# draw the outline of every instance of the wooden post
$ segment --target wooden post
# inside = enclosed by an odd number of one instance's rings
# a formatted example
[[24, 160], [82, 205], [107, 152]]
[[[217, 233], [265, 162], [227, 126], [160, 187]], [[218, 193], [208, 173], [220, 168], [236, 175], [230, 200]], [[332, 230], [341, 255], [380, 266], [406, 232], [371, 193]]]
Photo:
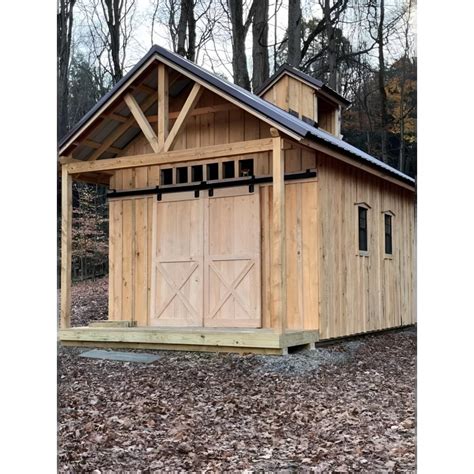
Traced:
[[272, 324], [276, 331], [280, 333], [284, 333], [287, 327], [287, 316], [286, 312], [287, 306], [286, 263], [285, 209], [284, 168], [284, 158], [283, 141], [277, 130], [272, 128], [271, 133], [273, 137], [273, 193], [272, 236], [271, 269], [271, 314]]
[[158, 63], [158, 114], [157, 121], [158, 127], [157, 132], [159, 149], [162, 151], [169, 131], [169, 90], [168, 71], [166, 67], [163, 63]]
[[62, 176], [61, 217], [61, 328], [64, 329], [70, 327], [71, 307], [71, 261], [72, 239], [72, 178], [67, 169], [67, 165], [62, 165]]

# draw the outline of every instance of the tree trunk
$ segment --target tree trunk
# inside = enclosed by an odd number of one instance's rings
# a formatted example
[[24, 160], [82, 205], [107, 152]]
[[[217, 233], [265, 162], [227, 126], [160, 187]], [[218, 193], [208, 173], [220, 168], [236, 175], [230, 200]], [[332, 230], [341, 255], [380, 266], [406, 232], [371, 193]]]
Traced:
[[187, 58], [191, 61], [195, 62], [196, 48], [196, 20], [194, 16], [194, 4], [192, 0], [188, 0], [189, 2], [188, 26], [188, 45]]
[[232, 62], [234, 79], [234, 83], [250, 91], [250, 81], [248, 71], [246, 54], [245, 49], [245, 40], [247, 30], [243, 22], [243, 9], [242, 0], [228, 0], [228, 4], [232, 28], [232, 45], [233, 55]]
[[385, 163], [387, 160], [387, 127], [388, 123], [387, 102], [387, 96], [385, 88], [385, 72], [384, 49], [384, 17], [385, 11], [384, 4], [384, 0], [380, 0], [380, 15], [378, 27], [377, 44], [378, 42], [378, 58], [379, 64], [378, 85], [380, 97], [381, 132], [381, 158]]
[[196, 33], [195, 29], [194, 6], [193, 0], [181, 0], [180, 9], [180, 16], [177, 31], [177, 53], [193, 61], [195, 60], [195, 49]]
[[252, 53], [253, 65], [252, 86], [253, 90], [258, 89], [269, 76], [268, 41], [268, 14], [269, 0], [258, 0], [255, 7], [253, 24], [252, 26], [253, 46]]
[[112, 71], [111, 70], [113, 84], [117, 84], [123, 76], [123, 70], [120, 56], [121, 50], [121, 17], [123, 4], [123, 0], [101, 0], [103, 12], [105, 17], [109, 36], [110, 58], [110, 64]]
[[408, 16], [405, 27], [405, 48], [402, 67], [402, 73], [400, 91], [400, 139], [399, 162], [399, 167], [400, 171], [405, 172], [405, 109], [405, 93], [406, 71], [410, 45], [409, 42], [410, 16], [411, 16], [412, 0], [409, 0], [408, 7]]
[[332, 89], [337, 90], [337, 54], [336, 41], [334, 33], [334, 28], [331, 19], [331, 7], [330, 0], [324, 0], [324, 15], [326, 32], [327, 42], [328, 75], [328, 84]]
[[69, 128], [69, 71], [71, 52], [71, 43], [73, 19], [73, 9], [76, 0], [60, 0], [57, 16], [57, 105], [58, 109], [57, 120], [57, 133], [58, 139], [64, 136], [67, 132]]
[[288, 7], [288, 28], [287, 32], [288, 40], [288, 63], [293, 66], [298, 67], [301, 61], [301, 50], [302, 28], [302, 23], [301, 4], [300, 0], [289, 0]]

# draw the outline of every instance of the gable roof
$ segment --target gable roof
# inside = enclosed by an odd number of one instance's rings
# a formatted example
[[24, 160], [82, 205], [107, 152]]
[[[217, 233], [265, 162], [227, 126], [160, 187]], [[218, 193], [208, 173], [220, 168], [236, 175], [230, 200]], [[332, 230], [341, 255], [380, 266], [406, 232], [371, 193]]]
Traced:
[[290, 136], [299, 140], [305, 139], [323, 144], [340, 152], [357, 161], [382, 171], [413, 186], [415, 182], [414, 179], [359, 149], [321, 129], [316, 128], [252, 93], [209, 72], [181, 56], [156, 45], [154, 45], [140, 61], [116, 84], [112, 90], [108, 93], [93, 107], [59, 143], [59, 149], [60, 153], [68, 147], [92, 125], [93, 120], [101, 110], [106, 108], [124, 92], [150, 62], [157, 59], [206, 87], [222, 94], [230, 101], [237, 105], [244, 105], [256, 115]]
[[351, 104], [351, 102], [320, 80], [313, 77], [288, 64], [284, 64], [254, 92], [256, 95], [261, 96], [276, 82], [285, 74], [292, 75], [307, 83], [317, 90], [319, 90], [342, 105], [347, 106]]

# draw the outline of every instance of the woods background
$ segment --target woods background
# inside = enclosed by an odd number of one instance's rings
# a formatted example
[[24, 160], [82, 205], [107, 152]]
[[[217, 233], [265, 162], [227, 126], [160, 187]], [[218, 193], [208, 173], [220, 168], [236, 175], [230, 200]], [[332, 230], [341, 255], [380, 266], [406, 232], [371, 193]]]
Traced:
[[[325, 82], [353, 103], [342, 114], [342, 133], [345, 140], [412, 176], [416, 176], [416, 118], [417, 110], [416, 1], [412, 0], [93, 0], [58, 0], [57, 23], [58, 139], [64, 136], [100, 98], [114, 86], [154, 43], [164, 46], [248, 90], [254, 91], [283, 64], [287, 63]], [[104, 187], [74, 183], [73, 256], [73, 279], [82, 279], [107, 274], [108, 224], [107, 204]]]

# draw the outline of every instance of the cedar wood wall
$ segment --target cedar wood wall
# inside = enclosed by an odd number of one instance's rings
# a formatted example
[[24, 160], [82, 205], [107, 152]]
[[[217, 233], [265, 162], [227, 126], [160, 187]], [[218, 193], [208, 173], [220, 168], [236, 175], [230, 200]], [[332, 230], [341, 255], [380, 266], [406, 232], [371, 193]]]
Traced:
[[[322, 154], [297, 148], [285, 151], [285, 168], [287, 172], [317, 167], [319, 180], [287, 184], [285, 188], [287, 255], [287, 307], [289, 328], [320, 329], [321, 339], [414, 323], [414, 237], [413, 194]], [[153, 197], [110, 200], [109, 319], [134, 319], [140, 325], [148, 325], [151, 278], [151, 230]], [[244, 111], [236, 109], [191, 117], [184, 133], [178, 138], [174, 149], [178, 149], [270, 137], [269, 126]], [[262, 221], [262, 327], [273, 327], [270, 315], [270, 262], [271, 186], [259, 186]], [[111, 187], [118, 190], [158, 185], [158, 167], [148, 167], [116, 171], [111, 180]], [[365, 201], [373, 208], [369, 211], [369, 257], [356, 257], [356, 208], [354, 202]], [[383, 259], [383, 218], [381, 213], [385, 209], [396, 213], [393, 219], [394, 239], [394, 255], [392, 260]], [[271, 174], [271, 153], [261, 153], [254, 156], [257, 175]], [[139, 136], [126, 150], [126, 155], [152, 153], [151, 148], [143, 137]], [[224, 101], [206, 91], [197, 107], [220, 104]], [[171, 100], [169, 110], [179, 110], [181, 103]]]

